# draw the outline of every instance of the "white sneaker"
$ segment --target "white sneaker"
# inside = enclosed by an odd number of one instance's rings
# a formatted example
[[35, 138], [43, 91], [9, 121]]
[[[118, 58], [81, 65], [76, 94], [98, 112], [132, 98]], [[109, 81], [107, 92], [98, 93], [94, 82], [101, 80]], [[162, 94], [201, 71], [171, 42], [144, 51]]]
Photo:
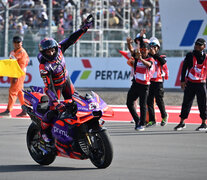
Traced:
[[144, 126], [138, 125], [140, 126], [136, 126], [135, 129], [135, 130], [140, 131], [144, 131], [145, 130]]

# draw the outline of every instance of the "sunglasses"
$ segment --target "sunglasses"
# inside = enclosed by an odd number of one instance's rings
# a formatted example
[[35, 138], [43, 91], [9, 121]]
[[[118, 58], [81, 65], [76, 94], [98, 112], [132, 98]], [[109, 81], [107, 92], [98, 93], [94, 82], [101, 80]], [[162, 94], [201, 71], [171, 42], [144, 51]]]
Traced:
[[140, 51], [146, 52], [148, 49], [146, 48], [140, 48]]
[[204, 45], [205, 44], [195, 43], [195, 45], [200, 46]]
[[158, 46], [150, 45], [150, 48], [156, 48]]

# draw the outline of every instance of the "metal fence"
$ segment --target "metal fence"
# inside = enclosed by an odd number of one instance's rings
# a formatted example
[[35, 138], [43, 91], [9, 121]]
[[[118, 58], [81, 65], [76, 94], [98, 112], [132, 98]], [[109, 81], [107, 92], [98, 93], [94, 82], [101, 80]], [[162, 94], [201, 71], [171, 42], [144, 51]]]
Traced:
[[[136, 29], [132, 28], [132, 22], [131, 11], [135, 7], [130, 5], [130, 0], [116, 1], [103, 0], [91, 1], [66, 1], [69, 2], [77, 3], [70, 6], [58, 7], [54, 6], [51, 8], [51, 1], [46, 1], [38, 0], [34, 2], [42, 2], [43, 4], [39, 9], [34, 7], [27, 7], [22, 4], [16, 4], [12, 6], [9, 5], [0, 7], [0, 40], [1, 44], [0, 49], [0, 56], [8, 56], [8, 53], [13, 49], [12, 44], [12, 39], [14, 35], [20, 35], [23, 39], [23, 46], [27, 51], [30, 56], [36, 56], [38, 53], [38, 45], [41, 39], [51, 34], [52, 37], [58, 41], [61, 41], [77, 30], [81, 23], [89, 12], [94, 12], [96, 23], [93, 28], [88, 31], [79, 41], [65, 52], [65, 56], [95, 57], [122, 57], [117, 50], [127, 50], [126, 41], [127, 36], [135, 37], [138, 32], [143, 28], [147, 28], [147, 37], [151, 37], [152, 32], [147, 25], [148, 21], [153, 21], [153, 17], [148, 17], [151, 14], [145, 15], [149, 18], [145, 19], [146, 27], [142, 24]], [[161, 53], [167, 53], [168, 56], [180, 56], [184, 54], [184, 51], [164, 51]], [[119, 24], [116, 26], [109, 26], [109, 22], [111, 22], [111, 16], [115, 14], [119, 20]], [[155, 28], [155, 36], [161, 40], [161, 29], [156, 27]], [[94, 3], [89, 7], [92, 8], [88, 13], [85, 7], [88, 4], [85, 2]], [[7, 55], [5, 55], [5, 47], [7, 47]], [[116, 2], [121, 2], [116, 6]], [[64, 1], [56, 1], [60, 3]], [[148, 9], [152, 7], [145, 7]]]

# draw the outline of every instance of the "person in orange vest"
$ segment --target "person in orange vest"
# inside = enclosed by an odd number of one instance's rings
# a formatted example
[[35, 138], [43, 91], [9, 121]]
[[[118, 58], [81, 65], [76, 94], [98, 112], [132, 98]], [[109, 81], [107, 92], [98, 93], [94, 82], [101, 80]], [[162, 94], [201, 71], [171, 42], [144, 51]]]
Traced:
[[204, 50], [206, 46], [206, 42], [203, 38], [198, 38], [195, 43], [193, 52], [188, 52], [184, 60], [182, 69], [181, 74], [181, 87], [184, 91], [184, 95], [182, 105], [180, 117], [180, 123], [173, 130], [177, 131], [181, 130], [186, 127], [184, 120], [187, 119], [193, 103], [195, 96], [197, 97], [198, 108], [200, 113], [200, 117], [202, 121], [201, 125], [195, 130], [199, 131], [203, 131], [207, 130], [206, 123], [207, 114], [206, 97], [206, 91], [207, 63], [207, 56]]
[[[132, 66], [134, 70], [133, 78], [132, 80], [132, 84], [128, 92], [127, 97], [127, 101], [126, 103], [130, 113], [132, 116], [135, 122], [135, 130], [140, 131], [145, 131], [144, 127], [146, 122], [146, 113], [147, 107], [146, 109], [148, 90], [149, 92], [149, 87], [151, 75], [151, 70], [153, 69], [154, 65], [154, 59], [148, 55], [149, 51], [149, 44], [143, 41], [140, 42], [140, 46], [137, 47], [139, 48], [134, 49], [132, 45], [132, 40], [129, 36], [127, 39], [128, 48], [130, 51], [132, 56], [133, 57], [128, 60], [127, 64]], [[140, 114], [140, 118], [137, 114], [135, 104], [138, 98], [139, 98]]]
[[[11, 115], [10, 113], [12, 110], [17, 98], [18, 97], [20, 104], [23, 105], [24, 103], [24, 98], [23, 91], [22, 91], [26, 74], [26, 67], [27, 67], [29, 61], [29, 57], [26, 51], [22, 46], [22, 40], [20, 36], [14, 36], [13, 39], [13, 45], [14, 49], [10, 54], [10, 59], [16, 59], [20, 67], [25, 73], [25, 75], [22, 76], [18, 78], [10, 78], [10, 85], [9, 92], [8, 103], [6, 111], [0, 113], [0, 116], [5, 117], [11, 117]], [[25, 116], [27, 115], [25, 111], [23, 109], [22, 112], [19, 114], [15, 116], [19, 117]]]

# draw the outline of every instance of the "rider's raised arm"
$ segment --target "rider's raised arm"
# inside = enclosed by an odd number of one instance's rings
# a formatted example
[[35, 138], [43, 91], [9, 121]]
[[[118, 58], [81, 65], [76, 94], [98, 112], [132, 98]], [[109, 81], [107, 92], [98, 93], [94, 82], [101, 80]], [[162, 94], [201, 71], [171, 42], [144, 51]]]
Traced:
[[79, 30], [73, 33], [67, 38], [63, 40], [60, 42], [59, 41], [59, 45], [62, 47], [60, 47], [62, 51], [63, 54], [65, 51], [65, 50], [78, 41], [85, 32], [81, 29], [79, 29]]
[[[92, 15], [89, 15], [85, 22], [83, 22], [83, 24], [81, 28], [75, 32], [71, 34], [68, 38], [65, 39], [60, 42], [59, 43], [61, 49], [64, 54], [65, 50], [78, 41], [84, 33], [86, 33], [88, 29], [92, 26], [93, 22], [94, 22], [93, 19]], [[90, 22], [89, 20], [92, 16], [92, 20]]]

